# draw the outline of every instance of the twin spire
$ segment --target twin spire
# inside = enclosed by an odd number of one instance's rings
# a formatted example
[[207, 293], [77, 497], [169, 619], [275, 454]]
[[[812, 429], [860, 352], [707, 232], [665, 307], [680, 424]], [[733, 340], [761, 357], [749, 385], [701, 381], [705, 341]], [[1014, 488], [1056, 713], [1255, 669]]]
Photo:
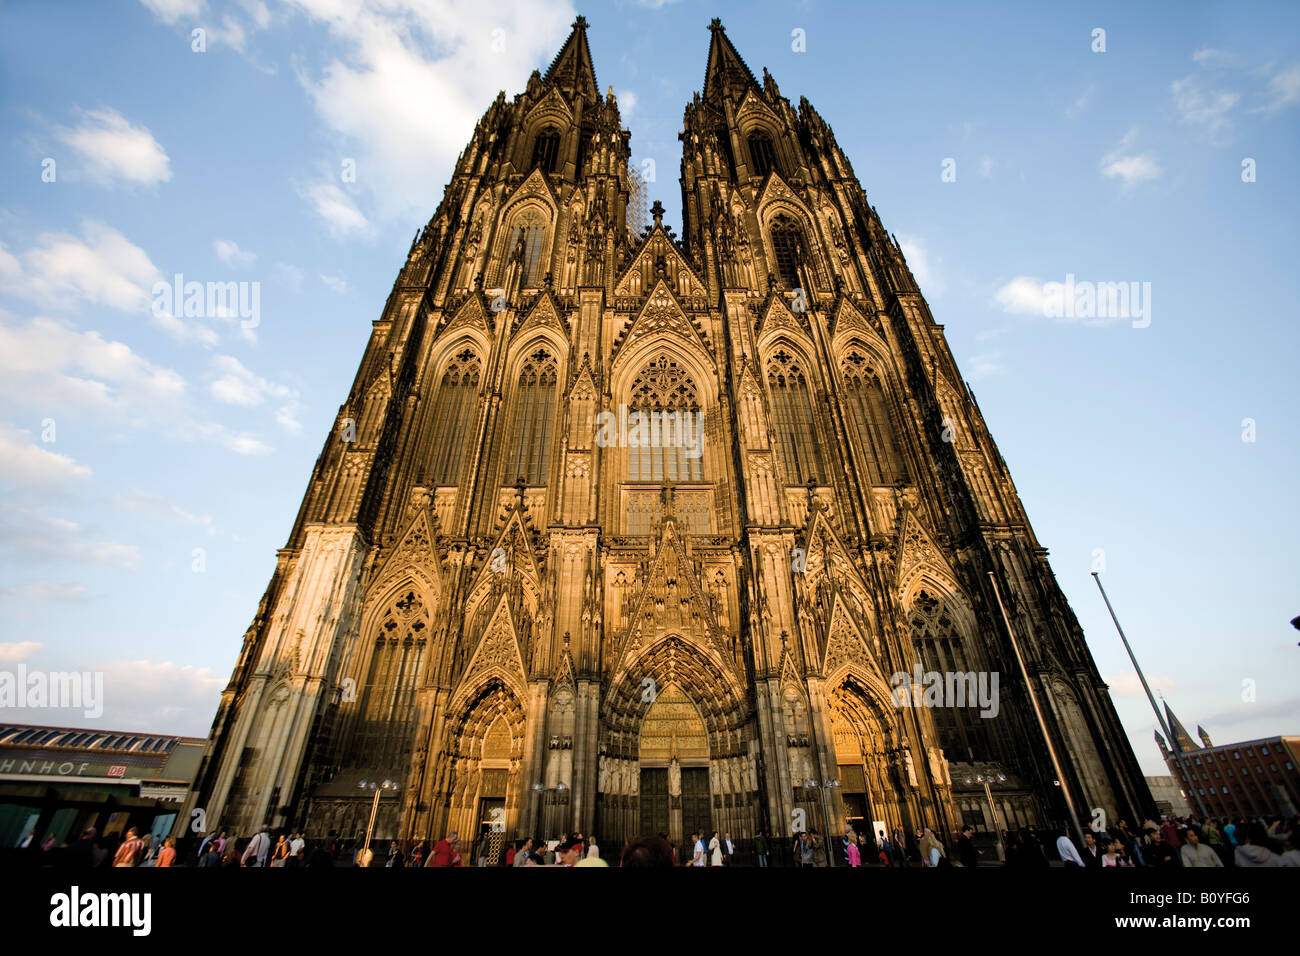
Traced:
[[572, 96], [582, 95], [591, 100], [598, 99], [598, 90], [592, 58], [586, 36], [587, 20], [579, 14], [572, 25], [572, 32], [546, 72], [544, 81], [554, 81], [561, 90]]
[[[598, 98], [598, 86], [586, 33], [588, 22], [584, 16], [579, 15], [573, 23], [571, 33], [545, 73], [544, 81], [554, 81], [559, 88], [571, 96], [582, 95], [590, 99]], [[710, 24], [711, 37], [703, 91], [705, 98], [718, 98], [728, 91], [739, 97], [749, 88], [759, 89], [759, 84], [739, 53], [728, 38], [720, 19], [714, 18]]]

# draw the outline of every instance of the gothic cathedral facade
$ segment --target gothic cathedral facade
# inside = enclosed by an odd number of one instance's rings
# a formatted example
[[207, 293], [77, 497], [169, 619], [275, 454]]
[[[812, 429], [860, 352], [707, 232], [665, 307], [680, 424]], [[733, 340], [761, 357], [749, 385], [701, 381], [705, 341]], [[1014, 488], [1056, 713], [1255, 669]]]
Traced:
[[[761, 85], [714, 20], [703, 89], [684, 110], [681, 170], [683, 234], [627, 218], [639, 188], [614, 93], [599, 93], [582, 17], [556, 58], [510, 103], [502, 92], [481, 119], [435, 214], [413, 243], [323, 450], [218, 710], [190, 806], [204, 808], [208, 826], [246, 832], [263, 823], [348, 838], [366, 831], [375, 780], [396, 785], [377, 802], [376, 838], [593, 833], [614, 848], [635, 834], [727, 830], [737, 839], [807, 828], [932, 826], [938, 833], [1065, 821], [1064, 786], [1077, 807], [1135, 820], [1153, 813], [1151, 797], [1082, 633], [1046, 561], [1003, 461], [895, 240], [886, 232], [828, 125], [805, 98], [794, 108], [764, 69]], [[920, 707], [924, 674], [998, 676], [996, 716], [975, 704]], [[1058, 781], [991, 582], [996, 580], [1065, 779]], [[994, 775], [994, 817], [977, 774]]]

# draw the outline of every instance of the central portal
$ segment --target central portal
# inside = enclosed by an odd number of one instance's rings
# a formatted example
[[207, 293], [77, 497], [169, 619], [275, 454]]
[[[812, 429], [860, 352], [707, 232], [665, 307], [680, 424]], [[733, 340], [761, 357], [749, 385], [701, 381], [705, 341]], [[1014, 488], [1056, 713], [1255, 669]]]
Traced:
[[684, 844], [695, 829], [709, 834], [711, 825], [710, 754], [706, 727], [693, 701], [671, 682], [659, 692], [642, 721], [639, 738], [640, 778], [640, 831], [642, 835], [667, 834], [670, 841], [679, 848], [679, 862], [691, 849]]

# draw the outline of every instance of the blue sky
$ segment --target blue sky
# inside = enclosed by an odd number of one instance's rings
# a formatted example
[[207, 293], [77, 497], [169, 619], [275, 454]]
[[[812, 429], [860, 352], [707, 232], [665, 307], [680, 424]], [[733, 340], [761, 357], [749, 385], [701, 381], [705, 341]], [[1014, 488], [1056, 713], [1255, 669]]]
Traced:
[[[679, 224], [678, 139], [683, 106], [702, 84], [710, 18], [719, 15], [754, 73], [769, 68], [787, 98], [807, 97], [831, 125], [886, 226], [898, 236], [1012, 472], [1038, 536], [1083, 626], [1147, 773], [1162, 773], [1148, 710], [1089, 573], [1103, 559], [1105, 584], [1148, 675], [1190, 728], [1200, 721], [1218, 741], [1299, 732], [1296, 553], [1297, 161], [1300, 156], [1300, 8], [1290, 4], [1013, 5], [993, 13], [964, 4], [681, 3], [586, 5], [598, 83], [616, 89], [636, 160], [655, 160], [657, 196]], [[144, 3], [6, 4], [0, 16], [0, 554], [0, 665], [106, 673], [105, 727], [204, 734], [300, 500], [314, 460], [414, 233], [434, 211], [457, 154], [499, 88], [511, 96], [557, 52], [578, 9], [567, 3], [150, 0]], [[1085, 280], [1150, 283], [1150, 323], [1044, 317], [1043, 283]], [[150, 289], [178, 273], [201, 282], [257, 282], [261, 305], [254, 328], [237, 316], [158, 315]], [[82, 724], [76, 712], [5, 711], [6, 719]]]

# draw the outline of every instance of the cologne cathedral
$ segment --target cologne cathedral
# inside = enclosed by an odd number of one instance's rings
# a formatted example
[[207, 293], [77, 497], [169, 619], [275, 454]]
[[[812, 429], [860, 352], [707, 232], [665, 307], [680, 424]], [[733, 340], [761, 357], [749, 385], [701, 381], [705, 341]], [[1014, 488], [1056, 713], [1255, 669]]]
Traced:
[[[1140, 821], [1155, 808], [1110, 698], [982, 416], [894, 238], [886, 231], [828, 124], [804, 97], [794, 107], [765, 69], [760, 83], [715, 19], [701, 89], [685, 107], [681, 138], [682, 235], [665, 225], [658, 201], [643, 224], [644, 194], [612, 89], [601, 95], [582, 17], [552, 63], [510, 101], [502, 91], [480, 119], [434, 215], [414, 239], [312, 473], [299, 512], [225, 689], [191, 799], [212, 826], [246, 833], [261, 825], [360, 838], [372, 822], [376, 839], [553, 837], [576, 829], [615, 849], [635, 834], [729, 831], [736, 840], [814, 828], [976, 830], [1065, 823], [1068, 811]], [[922, 702], [922, 674], [969, 676], [972, 699]], [[997, 708], [979, 709], [972, 686], [996, 672]], [[679, 423], [671, 430], [625, 428], [627, 421]]]

